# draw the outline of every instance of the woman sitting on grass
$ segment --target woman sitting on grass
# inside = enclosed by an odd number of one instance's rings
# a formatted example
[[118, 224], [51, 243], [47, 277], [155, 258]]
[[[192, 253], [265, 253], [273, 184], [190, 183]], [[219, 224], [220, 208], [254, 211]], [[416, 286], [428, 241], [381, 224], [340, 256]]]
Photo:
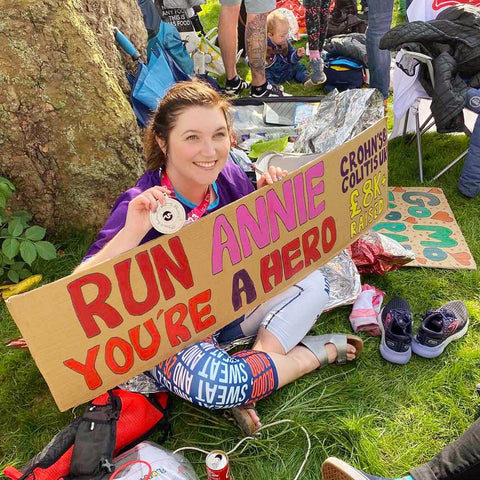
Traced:
[[[322, 273], [317, 270], [311, 275], [224, 328], [212, 337], [191, 345], [147, 372], [161, 389], [170, 391], [196, 404], [214, 409], [233, 408], [232, 412], [244, 431], [251, 433], [261, 425], [255, 410], [247, 407], [277, 389], [318, 368], [334, 362], [343, 363], [358, 356], [363, 346], [361, 338], [344, 335], [305, 336], [327, 303], [329, 287]], [[174, 196], [182, 205], [191, 220], [212, 212], [252, 192], [254, 188], [243, 171], [232, 162], [227, 162], [231, 141], [231, 120], [228, 102], [206, 84], [199, 82], [182, 82], [173, 86], [161, 102], [146, 132], [145, 141], [147, 169], [135, 186], [122, 194], [117, 201], [109, 218], [76, 273], [121, 254], [160, 235], [151, 225], [149, 214], [165, 203], [166, 196]], [[217, 338], [227, 340], [253, 334], [257, 335], [252, 349], [229, 355], [218, 347]], [[288, 173], [278, 168], [271, 167], [257, 182], [258, 189], [274, 183]], [[186, 370], [192, 381], [176, 384], [173, 375], [176, 366]], [[253, 388], [255, 379], [265, 379], [261, 389]], [[189, 362], [194, 354], [197, 362]]]

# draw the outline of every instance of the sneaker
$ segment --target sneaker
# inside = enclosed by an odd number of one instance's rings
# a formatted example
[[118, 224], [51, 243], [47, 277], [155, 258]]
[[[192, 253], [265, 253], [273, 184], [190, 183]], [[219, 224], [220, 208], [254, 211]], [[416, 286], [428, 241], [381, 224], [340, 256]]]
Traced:
[[231, 96], [237, 95], [241, 93], [241, 91], [249, 87], [250, 87], [250, 83], [246, 81], [237, 75], [233, 79], [229, 80], [226, 80], [224, 92], [228, 95]]
[[412, 331], [413, 321], [409, 303], [404, 298], [396, 297], [386, 304], [379, 314], [379, 325], [381, 332], [380, 352], [383, 358], [392, 363], [401, 364], [405, 364], [410, 360], [411, 356]]
[[305, 83], [310, 83], [314, 85], [318, 85], [322, 84], [326, 82], [326, 76], [324, 72], [324, 62], [322, 58], [315, 58], [310, 60], [309, 65], [310, 63], [310, 72], [311, 70], [310, 79]]
[[321, 470], [323, 480], [389, 480], [384, 477], [379, 477], [367, 474], [364, 472], [353, 467], [347, 463], [335, 457], [329, 457], [323, 462]]
[[467, 332], [468, 326], [468, 314], [465, 304], [461, 301], [451, 301], [436, 310], [427, 311], [417, 333], [412, 343], [412, 349], [416, 354], [426, 358], [434, 358], [440, 355], [448, 344], [455, 340], [460, 338]]
[[267, 82], [262, 88], [258, 87], [251, 87], [251, 96], [254, 98], [275, 97], [292, 96], [284, 92], [282, 88], [276, 85]]

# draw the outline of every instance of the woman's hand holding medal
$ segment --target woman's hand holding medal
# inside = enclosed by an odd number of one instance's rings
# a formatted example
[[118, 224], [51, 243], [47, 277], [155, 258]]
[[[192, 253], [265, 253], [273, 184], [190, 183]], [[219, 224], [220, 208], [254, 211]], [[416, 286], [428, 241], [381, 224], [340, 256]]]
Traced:
[[[170, 214], [164, 212], [171, 210], [165, 207], [174, 201], [180, 207], [181, 213], [185, 216], [184, 210], [180, 203], [168, 197], [172, 193], [166, 186], [155, 186], [146, 190], [136, 197], [129, 203], [124, 230], [129, 232], [139, 238], [143, 238], [152, 227], [153, 223], [152, 218], [157, 218], [159, 214], [162, 216], [160, 212], [164, 213], [166, 218], [170, 218]], [[181, 225], [183, 227], [184, 218]], [[169, 231], [166, 233], [173, 233]]]

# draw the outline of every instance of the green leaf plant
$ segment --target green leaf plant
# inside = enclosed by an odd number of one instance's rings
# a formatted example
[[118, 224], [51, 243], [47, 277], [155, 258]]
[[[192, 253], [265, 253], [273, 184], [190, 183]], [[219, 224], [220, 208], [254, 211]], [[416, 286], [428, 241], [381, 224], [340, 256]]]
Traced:
[[51, 243], [44, 240], [46, 229], [38, 225], [29, 226], [33, 216], [28, 211], [16, 211], [9, 213], [8, 208], [8, 201], [15, 190], [15, 186], [4, 177], [0, 177], [0, 283], [9, 282], [16, 283], [32, 275], [35, 269], [35, 261], [40, 258], [48, 261], [56, 258], [56, 247]]

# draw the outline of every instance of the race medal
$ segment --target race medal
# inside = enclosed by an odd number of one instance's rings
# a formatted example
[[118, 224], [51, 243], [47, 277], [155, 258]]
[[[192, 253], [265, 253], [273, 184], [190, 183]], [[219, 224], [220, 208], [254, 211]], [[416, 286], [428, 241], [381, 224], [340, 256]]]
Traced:
[[169, 234], [174, 233], [181, 229], [185, 225], [186, 217], [185, 210], [180, 202], [168, 196], [164, 205], [158, 204], [157, 209], [150, 213], [150, 220], [153, 227], [159, 232], [165, 234]]

